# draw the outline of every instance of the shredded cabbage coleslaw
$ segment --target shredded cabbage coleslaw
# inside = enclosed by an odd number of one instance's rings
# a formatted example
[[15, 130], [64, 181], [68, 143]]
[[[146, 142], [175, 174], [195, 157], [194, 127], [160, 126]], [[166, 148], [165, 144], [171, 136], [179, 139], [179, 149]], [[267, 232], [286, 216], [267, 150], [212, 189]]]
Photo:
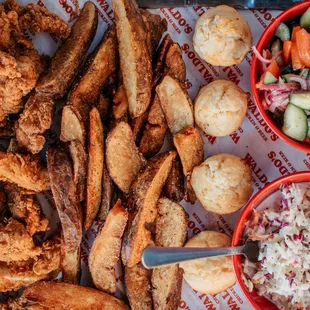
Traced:
[[255, 288], [259, 295], [263, 295], [273, 302], [280, 309], [310, 309], [310, 185], [305, 186], [300, 184], [290, 184], [288, 185], [283, 185], [280, 190], [282, 195], [280, 206], [271, 206], [263, 210], [255, 210], [250, 220], [246, 225], [246, 236], [253, 240], [259, 240], [260, 248], [260, 253], [256, 264], [251, 263], [246, 259], [243, 265], [243, 281], [251, 292]]

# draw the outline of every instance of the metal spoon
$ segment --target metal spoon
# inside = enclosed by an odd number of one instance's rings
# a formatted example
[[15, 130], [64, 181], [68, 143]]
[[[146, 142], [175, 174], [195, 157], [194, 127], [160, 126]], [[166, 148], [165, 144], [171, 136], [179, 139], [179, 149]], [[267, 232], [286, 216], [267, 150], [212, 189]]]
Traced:
[[259, 249], [258, 241], [253, 241], [248, 239], [244, 245], [240, 246], [233, 247], [215, 248], [195, 248], [173, 247], [158, 247], [154, 246], [148, 247], [144, 250], [142, 257], [142, 263], [146, 269], [150, 269], [162, 266], [176, 264], [181, 262], [203, 258], [224, 256], [233, 255], [243, 255], [247, 257], [249, 261], [254, 263], [258, 261]]

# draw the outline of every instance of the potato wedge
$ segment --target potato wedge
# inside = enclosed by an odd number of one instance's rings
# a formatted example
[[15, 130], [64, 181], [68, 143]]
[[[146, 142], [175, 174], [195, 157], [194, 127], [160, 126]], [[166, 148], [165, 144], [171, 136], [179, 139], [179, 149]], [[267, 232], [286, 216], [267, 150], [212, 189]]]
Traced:
[[139, 172], [145, 165], [145, 161], [143, 157], [139, 152], [136, 146], [134, 141], [132, 132], [129, 125], [124, 122], [120, 122], [108, 135], [106, 142], [106, 165], [108, 170], [111, 177], [115, 183], [124, 193], [128, 193], [130, 187], [132, 183], [137, 177]]
[[86, 198], [86, 202], [85, 221], [84, 226], [85, 230], [89, 229], [99, 210], [101, 202], [102, 184], [102, 180], [104, 164], [104, 134], [103, 127], [98, 109], [94, 107], [89, 114], [89, 128], [88, 151], [88, 160], [87, 177]]
[[78, 71], [78, 68], [92, 42], [96, 32], [98, 21], [98, 17], [95, 5], [90, 2], [86, 2], [77, 20], [73, 26], [70, 36], [64, 42], [56, 52], [56, 53], [52, 59], [47, 74], [36, 84], [36, 91], [39, 93], [43, 93], [51, 97], [58, 98], [63, 97], [75, 78]]
[[112, 114], [112, 121], [111, 128], [115, 127], [120, 121], [128, 122], [128, 101], [125, 90], [125, 89], [122, 83], [118, 88], [113, 99]]
[[151, 52], [152, 58], [154, 57], [163, 33], [167, 31], [167, 20], [162, 18], [161, 17], [161, 16], [157, 14], [153, 14], [144, 8], [142, 11], [141, 9], [141, 14], [144, 21], [147, 26], [150, 37]]
[[182, 169], [182, 166], [179, 157], [177, 157], [174, 161], [172, 167], [171, 172], [167, 180], [163, 190], [164, 194], [164, 196], [174, 201], [179, 202], [183, 199], [184, 195], [184, 177]]
[[83, 146], [85, 145], [86, 135], [84, 124], [79, 113], [75, 107], [67, 105], [63, 108], [62, 112], [61, 127], [60, 140], [64, 141], [65, 142], [75, 141], [75, 140], [80, 142]]
[[100, 209], [98, 216], [99, 220], [104, 221], [105, 221], [108, 214], [111, 208], [112, 201], [114, 192], [114, 186], [111, 178], [105, 165], [103, 170], [102, 189], [102, 197]]
[[165, 63], [166, 56], [169, 49], [173, 42], [169, 34], [166, 34], [158, 48], [156, 58], [153, 67], [153, 71], [152, 86], [153, 86], [157, 85], [159, 81], [162, 77], [164, 71]]
[[165, 117], [165, 115], [162, 109], [161, 104], [159, 98], [157, 94], [155, 94], [148, 116], [148, 121], [144, 129], [142, 138], [141, 138], [139, 150], [146, 158], [150, 158], [156, 155], [160, 150], [164, 142], [165, 137], [168, 127]]
[[188, 199], [191, 203], [195, 203], [196, 197], [191, 185], [190, 182], [191, 175], [193, 168], [201, 164], [203, 160], [204, 154], [204, 146], [202, 138], [199, 130], [192, 126], [190, 126], [183, 129], [179, 132], [173, 137], [174, 144], [180, 157], [182, 163], [183, 171], [187, 181]]
[[129, 106], [129, 111], [131, 118], [135, 118], [141, 116], [147, 109], [150, 103], [151, 97], [152, 69], [152, 62], [151, 57], [147, 43], [147, 35], [146, 28], [136, 3], [134, 0], [113, 0], [112, 2], [116, 23], [119, 48], [120, 62], [125, 90], [127, 95]]
[[134, 139], [137, 144], [138, 144], [141, 139], [143, 133], [142, 131], [147, 121], [148, 115], [148, 111], [146, 111], [140, 116], [131, 120], [130, 123], [130, 124], [133, 134]]
[[47, 164], [49, 176], [51, 184], [51, 189], [62, 227], [62, 264], [63, 278], [65, 282], [78, 283], [80, 268], [80, 246], [82, 238], [82, 212], [77, 198], [72, 166], [70, 159], [66, 151], [60, 147], [49, 146], [47, 154]]
[[151, 283], [151, 270], [145, 269], [141, 263], [140, 263], [132, 267], [125, 267], [125, 283], [126, 291], [129, 301], [132, 310], [153, 310], [152, 304]]
[[161, 82], [156, 88], [156, 92], [159, 97], [161, 104], [161, 106], [164, 112], [168, 126], [170, 130], [173, 135], [175, 134], [185, 127], [194, 125], [194, 120], [192, 104], [190, 99], [185, 91], [181, 85], [177, 80], [173, 78], [168, 75], [166, 75]]
[[110, 211], [102, 229], [96, 237], [89, 254], [89, 268], [93, 282], [98, 289], [110, 294], [115, 294], [116, 290], [116, 277], [115, 266], [119, 260], [122, 242], [122, 238], [128, 219], [128, 211], [121, 205], [121, 201], [119, 199], [114, 207]]
[[117, 68], [118, 54], [116, 32], [115, 27], [111, 27], [106, 33], [96, 49], [89, 58], [85, 65], [86, 69], [85, 73], [78, 81], [71, 91], [68, 97], [68, 103], [74, 106], [79, 112], [84, 122], [87, 123], [90, 110], [95, 103], [99, 101], [100, 93], [102, 89], [107, 83], [111, 75], [114, 74]]
[[[182, 206], [166, 198], [160, 198], [158, 204], [158, 211], [156, 221], [156, 233], [155, 246], [172, 247], [182, 247], [186, 241], [187, 235], [188, 216]], [[152, 285], [152, 293], [154, 309], [177, 309], [181, 296], [181, 290], [183, 275], [183, 271], [177, 263], [176, 265], [160, 267], [153, 270], [151, 281]]]
[[169, 74], [171, 77], [176, 78], [179, 82], [183, 84], [185, 82], [186, 78], [186, 66], [182, 57], [182, 51], [178, 43], [173, 43], [169, 48], [165, 60], [165, 74]]
[[122, 252], [122, 261], [126, 266], [131, 267], [140, 262], [143, 249], [148, 246], [151, 240], [151, 233], [145, 226], [155, 221], [157, 210], [157, 202], [160, 196], [162, 189], [171, 170], [172, 163], [176, 156], [176, 151], [160, 154], [149, 160], [146, 168], [139, 174], [137, 179], [132, 185], [130, 193], [130, 197], [132, 201], [131, 212], [128, 228], [123, 241]]
[[123, 310], [121, 309], [127, 310], [128, 308], [122, 301], [110, 295], [91, 288], [66, 283], [48, 282], [38, 282], [26, 288], [23, 295], [28, 301], [37, 303], [46, 307], [50, 308], [77, 310], [83, 309], [87, 310], [96, 309], [109, 310], [114, 309]]
[[81, 142], [80, 142], [76, 140], [70, 142], [69, 149], [73, 165], [74, 183], [76, 187], [76, 192], [79, 199], [79, 201], [83, 201], [85, 198], [86, 181], [87, 167], [87, 155], [83, 146]]

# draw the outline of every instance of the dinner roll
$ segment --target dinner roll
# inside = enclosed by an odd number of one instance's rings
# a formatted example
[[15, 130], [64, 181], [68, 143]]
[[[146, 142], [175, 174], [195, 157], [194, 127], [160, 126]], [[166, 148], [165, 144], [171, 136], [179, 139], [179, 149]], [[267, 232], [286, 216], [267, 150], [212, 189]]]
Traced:
[[193, 42], [193, 46], [200, 57], [207, 62], [215, 66], [232, 66], [230, 65], [241, 63], [245, 56], [252, 46], [252, 35], [251, 30], [248, 24], [238, 12], [233, 8], [225, 5], [221, 5], [207, 10], [198, 20], [195, 27]]
[[198, 199], [204, 208], [209, 211], [219, 214], [229, 214], [237, 211], [245, 204], [250, 197], [253, 191], [251, 183], [251, 170], [244, 160], [234, 155], [228, 154], [218, 154], [207, 159], [200, 165], [194, 168], [191, 177], [191, 184]]
[[197, 124], [206, 134], [219, 137], [228, 135], [238, 129], [244, 120], [247, 109], [247, 96], [245, 92], [235, 84], [233, 82], [225, 80], [217, 80], [201, 88], [195, 100], [194, 108], [195, 120]]
[[[231, 257], [227, 256], [228, 257], [206, 258], [180, 263], [180, 267], [185, 271], [183, 275], [186, 281], [193, 289], [206, 294], [217, 294], [227, 289], [235, 284], [236, 280]], [[224, 247], [231, 246], [231, 238], [225, 234], [213, 231], [203, 231], [193, 237], [186, 243], [185, 247], [207, 247], [205, 248]]]

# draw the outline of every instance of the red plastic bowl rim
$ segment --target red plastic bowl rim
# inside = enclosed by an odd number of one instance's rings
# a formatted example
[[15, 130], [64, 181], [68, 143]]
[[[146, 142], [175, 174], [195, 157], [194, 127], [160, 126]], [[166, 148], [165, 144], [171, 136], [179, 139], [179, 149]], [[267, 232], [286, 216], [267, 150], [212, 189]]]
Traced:
[[[273, 120], [268, 114], [263, 107], [259, 93], [255, 86], [257, 82], [257, 69], [259, 61], [256, 55], [253, 55], [250, 76], [251, 88], [255, 103], [260, 113], [265, 121], [272, 130], [283, 140], [288, 144], [302, 151], [306, 152], [310, 152], [310, 144], [307, 144], [293, 140], [283, 133], [281, 129], [277, 126]], [[263, 48], [268, 44], [269, 40], [267, 40], [268, 36], [272, 33], [272, 37], [275, 30], [280, 23], [280, 22], [290, 20], [296, 16], [301, 15], [310, 5], [310, 1], [303, 1], [303, 2], [296, 4], [276, 17], [274, 21], [266, 28], [259, 40], [256, 46], [257, 50], [261, 53]]]
[[[254, 208], [256, 208], [260, 203], [277, 190], [279, 189], [280, 185], [287, 183], [295, 183], [310, 182], [310, 171], [302, 171], [286, 176], [281, 177], [273, 181], [264, 187], [255, 194], [248, 202], [241, 213], [237, 222], [234, 232], [232, 240], [232, 246], [237, 246], [242, 244], [242, 240], [244, 229], [245, 224], [251, 215]], [[244, 283], [241, 277], [241, 265], [242, 261], [240, 256], [235, 255], [232, 259], [234, 268], [238, 283], [242, 290], [248, 300], [256, 310], [263, 310], [253, 298]], [[264, 307], [264, 309], [272, 309], [270, 308]], [[266, 300], [267, 303], [271, 304], [270, 302]], [[276, 307], [273, 309], [277, 309]]]

